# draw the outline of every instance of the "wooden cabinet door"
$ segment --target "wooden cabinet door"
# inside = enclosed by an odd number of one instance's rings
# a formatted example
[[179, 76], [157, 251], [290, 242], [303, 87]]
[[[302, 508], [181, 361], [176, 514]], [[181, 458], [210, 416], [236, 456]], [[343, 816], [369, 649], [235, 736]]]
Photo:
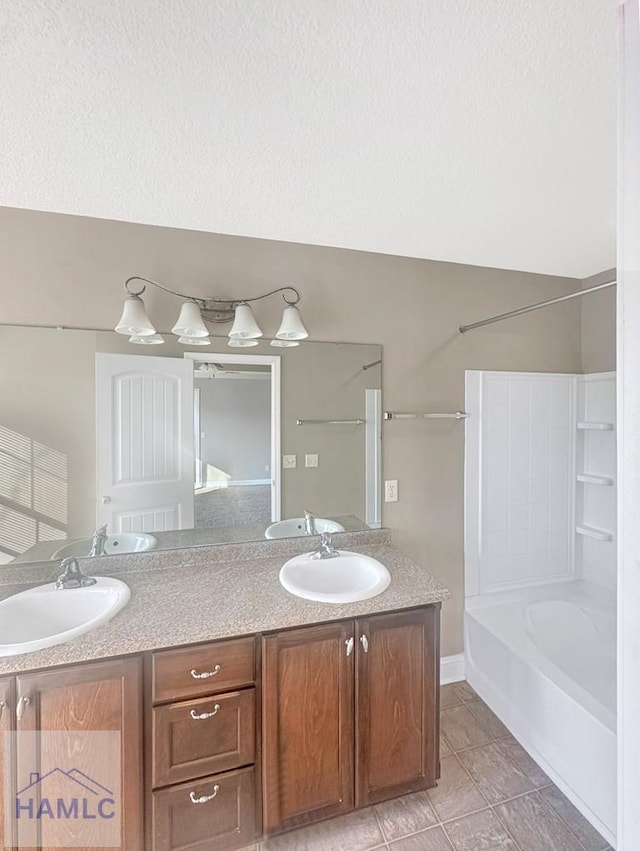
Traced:
[[348, 812], [353, 806], [353, 768], [354, 754], [353, 723], [354, 647], [353, 620], [281, 633], [263, 638], [263, 805], [265, 834]]
[[[88, 664], [16, 677], [18, 747], [17, 752], [17, 793], [24, 808], [25, 818], [16, 818], [18, 837], [21, 843], [47, 849], [53, 835], [59, 836], [61, 815], [66, 821], [66, 829], [80, 842], [91, 848], [98, 847], [104, 820], [114, 818], [113, 824], [118, 825], [119, 845], [129, 851], [143, 851], [142, 816], [143, 806], [142, 757], [142, 692], [141, 659], [133, 658]], [[46, 809], [35, 828], [28, 806], [40, 807], [44, 801], [57, 801], [56, 792], [63, 795], [64, 810], [57, 809], [52, 819]], [[95, 732], [114, 732], [120, 735], [110, 737], [108, 744], [120, 749], [105, 753], [101, 738], [99, 752], [95, 750]], [[114, 791], [106, 778], [117, 778], [119, 757], [120, 800], [114, 795], [114, 804], [103, 804]], [[69, 732], [65, 736], [49, 735]]]
[[356, 806], [363, 806], [435, 785], [438, 771], [438, 749], [439, 607], [432, 606], [400, 613], [379, 615], [356, 620]]
[[13, 732], [15, 713], [14, 682], [12, 678], [0, 679], [0, 848], [10, 849], [14, 845], [12, 809], [5, 807], [5, 801], [13, 787], [13, 766], [14, 762], [13, 743], [11, 736], [5, 734]]

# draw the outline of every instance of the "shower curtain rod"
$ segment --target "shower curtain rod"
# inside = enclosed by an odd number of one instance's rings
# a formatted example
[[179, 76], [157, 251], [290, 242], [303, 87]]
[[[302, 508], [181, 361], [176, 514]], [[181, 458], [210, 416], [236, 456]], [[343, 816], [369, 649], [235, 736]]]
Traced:
[[491, 317], [487, 319], [459, 327], [459, 333], [463, 334], [470, 330], [507, 319], [559, 303], [616, 285], [617, 281], [605, 283], [542, 302]]

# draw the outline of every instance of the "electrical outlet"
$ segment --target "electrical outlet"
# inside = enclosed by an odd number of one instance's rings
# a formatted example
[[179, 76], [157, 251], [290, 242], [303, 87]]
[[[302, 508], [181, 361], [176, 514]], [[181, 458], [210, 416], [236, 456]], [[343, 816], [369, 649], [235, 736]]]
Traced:
[[398, 502], [398, 480], [385, 480], [385, 502]]
[[305, 466], [308, 468], [318, 468], [318, 454], [305, 454]]
[[296, 454], [290, 455], [283, 455], [282, 462], [283, 469], [291, 469], [296, 468]]

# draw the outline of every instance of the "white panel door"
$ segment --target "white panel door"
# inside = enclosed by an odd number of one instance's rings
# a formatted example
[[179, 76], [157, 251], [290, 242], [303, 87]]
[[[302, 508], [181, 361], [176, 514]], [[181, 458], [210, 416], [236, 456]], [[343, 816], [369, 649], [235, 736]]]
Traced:
[[96, 377], [97, 523], [107, 523], [109, 533], [134, 531], [150, 532], [189, 528], [194, 526], [193, 365], [191, 361], [174, 358], [98, 353], [96, 357]]

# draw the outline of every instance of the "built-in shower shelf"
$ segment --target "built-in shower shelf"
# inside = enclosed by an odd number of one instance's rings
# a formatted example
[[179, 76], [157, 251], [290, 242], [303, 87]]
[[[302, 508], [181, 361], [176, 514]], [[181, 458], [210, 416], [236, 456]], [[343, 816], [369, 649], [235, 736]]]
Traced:
[[577, 481], [579, 482], [597, 485], [610, 486], [614, 484], [614, 480], [613, 477], [586, 473], [577, 474]]
[[584, 421], [582, 422], [578, 422], [577, 425], [578, 430], [586, 430], [609, 431], [614, 429], [614, 424], [610, 422]]
[[589, 526], [579, 526], [575, 529], [577, 534], [597, 540], [602, 541], [611, 541], [613, 538], [613, 533], [608, 531]]

